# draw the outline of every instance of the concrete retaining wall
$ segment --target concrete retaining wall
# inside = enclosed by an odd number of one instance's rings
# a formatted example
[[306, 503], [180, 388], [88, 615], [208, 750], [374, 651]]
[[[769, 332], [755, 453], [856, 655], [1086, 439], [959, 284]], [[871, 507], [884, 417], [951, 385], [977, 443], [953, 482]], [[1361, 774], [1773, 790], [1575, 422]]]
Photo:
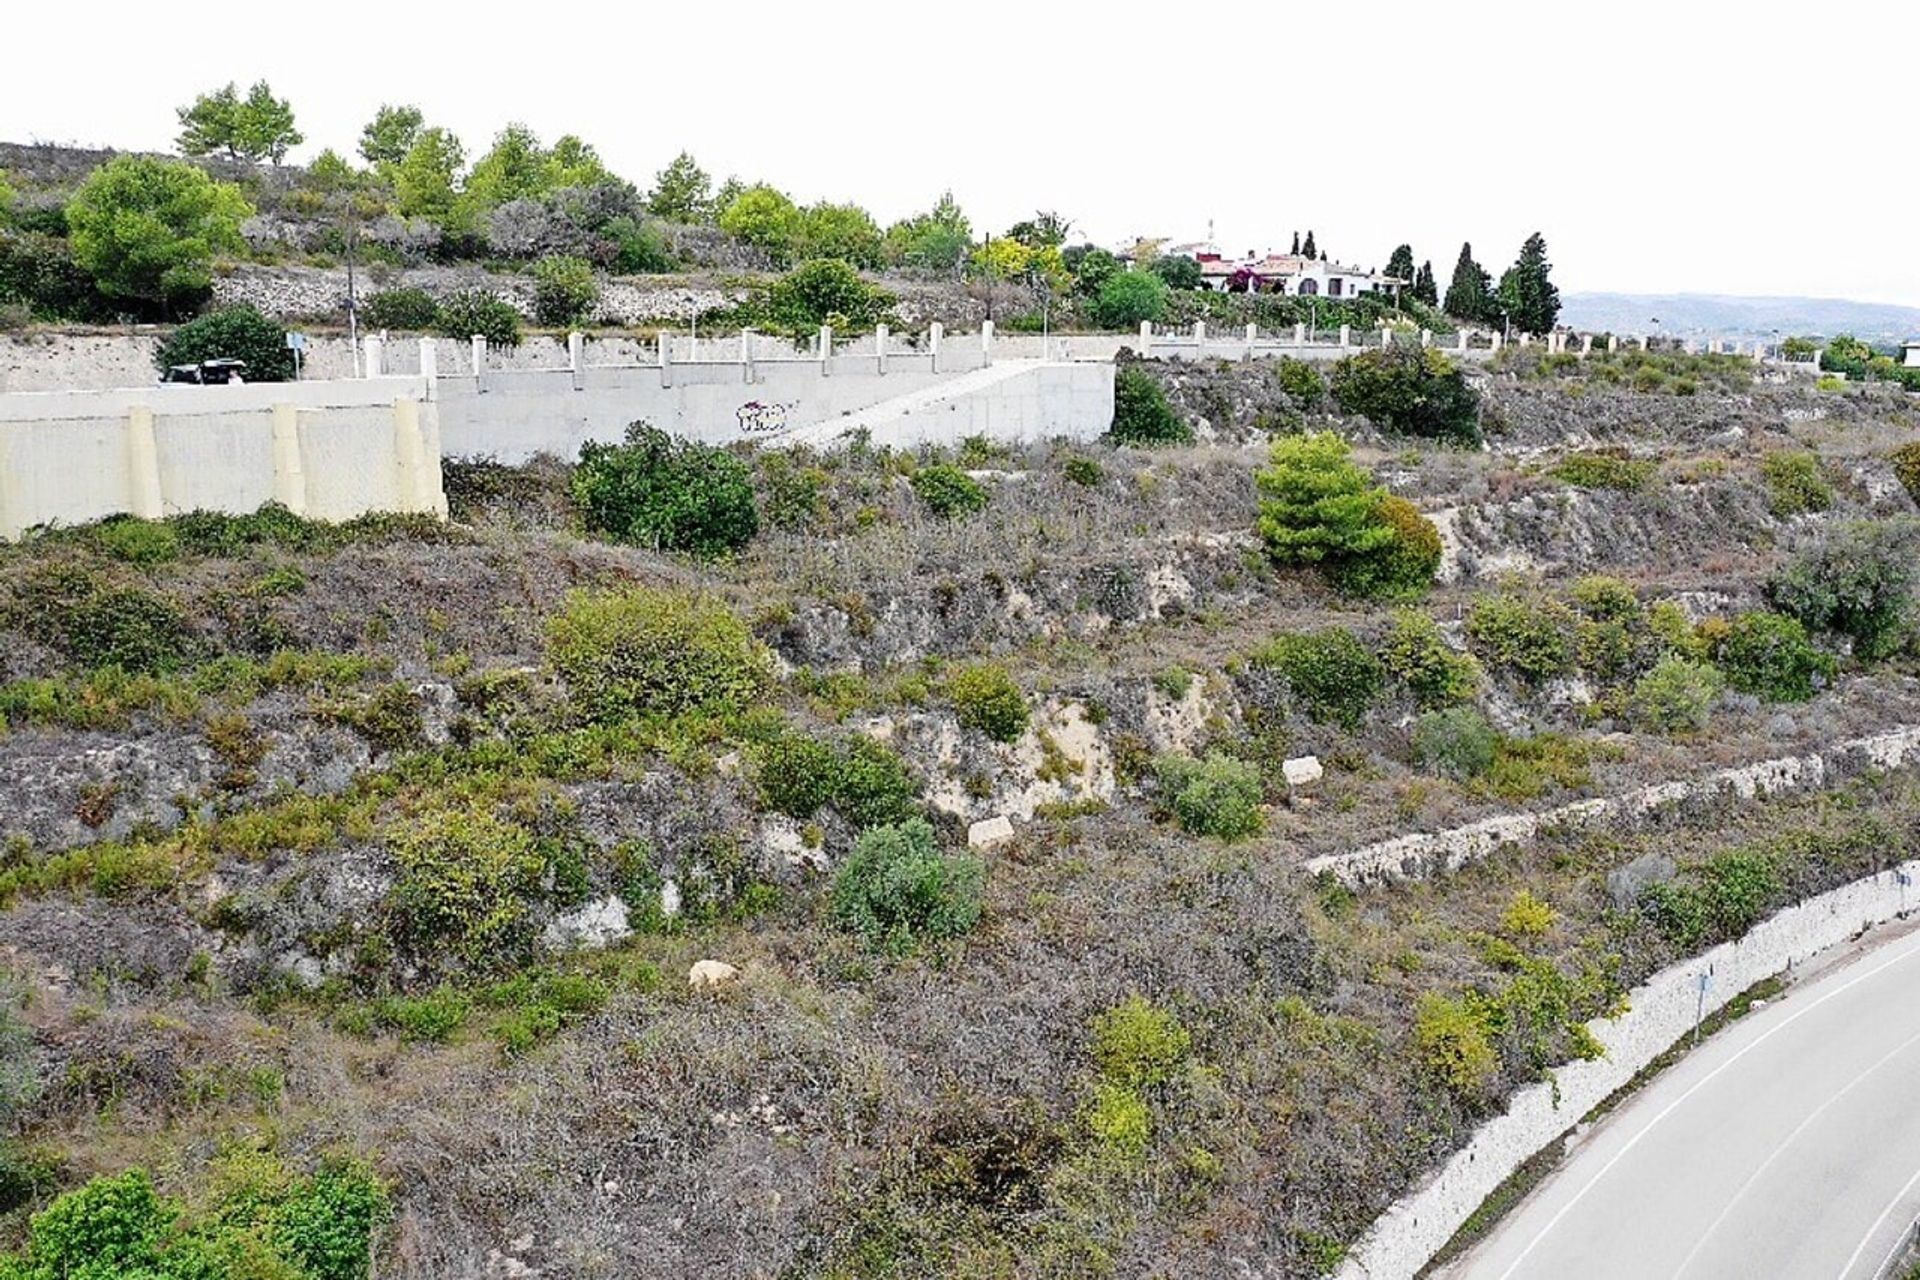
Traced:
[[385, 379], [360, 382], [236, 387], [159, 387], [137, 390], [0, 396], [0, 537], [15, 537], [37, 525], [74, 525], [121, 513], [157, 518], [203, 508], [242, 515], [274, 501], [301, 515], [336, 521], [375, 511], [445, 514], [438, 415], [418, 379]]
[[1768, 760], [1719, 771], [1701, 778], [1657, 784], [1614, 797], [1582, 801], [1543, 812], [1502, 815], [1442, 832], [1408, 834], [1348, 852], [1311, 859], [1305, 865], [1309, 873], [1330, 872], [1351, 886], [1419, 878], [1455, 869], [1496, 851], [1501, 845], [1524, 843], [1545, 829], [1585, 825], [1604, 820], [1637, 820], [1657, 810], [1686, 803], [1741, 799], [1816, 788], [1866, 768], [1892, 769], [1920, 761], [1920, 726], [1909, 726], [1842, 743], [1823, 752]]
[[1911, 888], [1920, 860], [1827, 893], [1766, 919], [1741, 939], [1659, 972], [1630, 994], [1628, 1014], [1587, 1024], [1605, 1051], [1604, 1058], [1557, 1067], [1554, 1082], [1533, 1084], [1515, 1093], [1505, 1114], [1489, 1122], [1430, 1179], [1383, 1214], [1337, 1273], [1339, 1280], [1406, 1280], [1417, 1273], [1506, 1178], [1690, 1031], [1694, 1024], [1703, 975], [1708, 979], [1704, 1008], [1711, 1013], [1754, 984], [1849, 940], [1864, 929], [1908, 914]]

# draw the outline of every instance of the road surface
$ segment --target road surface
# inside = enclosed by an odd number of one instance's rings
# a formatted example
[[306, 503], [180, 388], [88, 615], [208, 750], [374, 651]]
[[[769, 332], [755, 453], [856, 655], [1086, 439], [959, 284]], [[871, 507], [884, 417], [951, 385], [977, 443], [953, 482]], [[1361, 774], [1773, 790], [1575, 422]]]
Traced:
[[1593, 1128], [1565, 1159], [1481, 1244], [1438, 1274], [1458, 1280], [1877, 1280], [1901, 1252], [1920, 1216], [1920, 930], [1911, 930], [1850, 955], [1709, 1040]]

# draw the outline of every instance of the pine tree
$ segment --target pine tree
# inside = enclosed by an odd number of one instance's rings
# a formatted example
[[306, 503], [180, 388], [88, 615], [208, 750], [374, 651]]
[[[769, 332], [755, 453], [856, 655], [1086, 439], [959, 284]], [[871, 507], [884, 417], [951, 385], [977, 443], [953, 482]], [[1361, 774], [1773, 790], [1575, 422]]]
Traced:
[[1464, 243], [1443, 303], [1446, 314], [1462, 320], [1485, 323], [1498, 318], [1498, 309], [1493, 295], [1490, 275], [1473, 258], [1470, 243]]
[[1527, 238], [1514, 265], [1504, 273], [1500, 283], [1498, 300], [1510, 316], [1514, 326], [1524, 332], [1537, 335], [1552, 332], [1560, 310], [1559, 292], [1550, 279], [1551, 266], [1547, 259], [1544, 237], [1537, 231]]
[[1319, 256], [1316, 249], [1314, 232], [1310, 229], [1307, 234], [1301, 251], [1307, 259], [1315, 259]]
[[1414, 280], [1415, 270], [1412, 251], [1409, 244], [1401, 244], [1392, 251], [1385, 270], [1386, 275], [1410, 284]]
[[1292, 246], [1289, 255], [1297, 257], [1301, 255], [1301, 241], [1297, 229], [1292, 236]]
[[1419, 301], [1429, 306], [1438, 306], [1437, 285], [1430, 260], [1422, 264], [1415, 276], [1411, 295]]
[[696, 223], [706, 218], [711, 210], [711, 179], [689, 152], [683, 151], [665, 168], [656, 175], [654, 188], [648, 199], [649, 210], [656, 216], [677, 222]]

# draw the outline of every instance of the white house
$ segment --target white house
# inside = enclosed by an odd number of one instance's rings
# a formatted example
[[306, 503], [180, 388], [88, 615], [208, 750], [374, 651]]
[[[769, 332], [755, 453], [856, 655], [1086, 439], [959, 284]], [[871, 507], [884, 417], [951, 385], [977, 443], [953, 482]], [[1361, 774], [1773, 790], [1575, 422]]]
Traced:
[[1907, 367], [1920, 367], [1920, 339], [1913, 339], [1902, 344], [1903, 358], [1903, 364]]
[[1348, 298], [1364, 293], [1384, 292], [1405, 281], [1327, 260], [1291, 254], [1268, 254], [1257, 258], [1251, 254], [1237, 262], [1212, 252], [1195, 255], [1200, 264], [1204, 287], [1217, 292], [1256, 292], [1308, 297]]

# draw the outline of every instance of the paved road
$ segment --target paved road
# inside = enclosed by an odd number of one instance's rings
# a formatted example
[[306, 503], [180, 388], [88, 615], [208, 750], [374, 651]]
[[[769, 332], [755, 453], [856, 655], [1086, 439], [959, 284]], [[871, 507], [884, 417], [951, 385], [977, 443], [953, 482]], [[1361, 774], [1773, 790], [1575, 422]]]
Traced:
[[1794, 987], [1786, 996], [1722, 1032], [1604, 1120], [1486, 1241], [1440, 1274], [1458, 1280], [1875, 1280], [1902, 1245], [1920, 1212], [1920, 930], [1875, 945]]

